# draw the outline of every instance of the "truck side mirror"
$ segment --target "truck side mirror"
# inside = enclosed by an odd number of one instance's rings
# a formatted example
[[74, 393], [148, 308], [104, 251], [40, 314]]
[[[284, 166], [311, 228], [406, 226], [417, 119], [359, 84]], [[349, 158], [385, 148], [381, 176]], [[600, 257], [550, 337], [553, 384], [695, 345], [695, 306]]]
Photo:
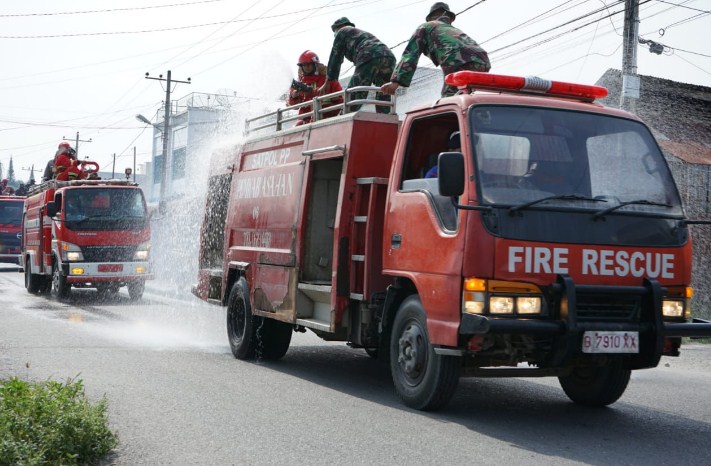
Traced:
[[439, 155], [438, 162], [438, 173], [439, 189], [440, 195], [450, 197], [456, 197], [462, 195], [464, 191], [465, 176], [464, 155], [460, 152], [444, 152]]
[[51, 201], [46, 204], [45, 208], [45, 212], [47, 216], [51, 217], [55, 217], [59, 211], [57, 203], [53, 201]]

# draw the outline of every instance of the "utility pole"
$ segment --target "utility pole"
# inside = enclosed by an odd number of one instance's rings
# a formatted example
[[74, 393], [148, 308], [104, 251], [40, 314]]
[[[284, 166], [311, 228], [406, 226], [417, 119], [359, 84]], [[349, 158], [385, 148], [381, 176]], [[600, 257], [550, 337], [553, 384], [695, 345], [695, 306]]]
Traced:
[[116, 155], [114, 152], [113, 156], [112, 171], [112, 177], [110, 178], [114, 179], [115, 175], [115, 167]]
[[136, 146], [134, 146], [133, 151], [133, 180], [135, 183], [136, 179]]
[[[87, 140], [80, 140], [79, 137], [79, 133], [77, 130], [76, 134], [75, 143], [75, 147], [74, 147], [76, 155], [78, 161], [79, 147], [79, 142], [93, 142], [91, 137]], [[62, 140], [70, 140], [63, 136]]]
[[622, 84], [620, 98], [620, 108], [636, 114], [637, 103], [640, 96], [640, 79], [637, 73], [637, 54], [639, 27], [639, 0], [625, 0], [625, 9], [623, 38]]
[[163, 159], [163, 163], [161, 175], [161, 181], [159, 205], [159, 211], [164, 214], [165, 210], [165, 197], [167, 181], [168, 163], [168, 148], [170, 109], [170, 105], [171, 83], [181, 83], [190, 84], [191, 79], [187, 77], [187, 81], [173, 80], [171, 78], [171, 70], [167, 70], [167, 79], [163, 79], [163, 75], [161, 75], [157, 78], [149, 76], [148, 72], [144, 78], [166, 82], [166, 95], [165, 100], [164, 123], [162, 146]]

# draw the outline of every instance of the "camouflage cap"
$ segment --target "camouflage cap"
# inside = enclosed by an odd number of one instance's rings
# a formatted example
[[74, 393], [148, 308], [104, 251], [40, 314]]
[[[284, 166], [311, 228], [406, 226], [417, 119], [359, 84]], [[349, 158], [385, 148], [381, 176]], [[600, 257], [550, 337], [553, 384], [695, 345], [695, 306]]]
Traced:
[[355, 27], [355, 25], [346, 17], [341, 17], [334, 22], [331, 27], [332, 31], [335, 31], [340, 28], [344, 26], [350, 26]]
[[434, 13], [441, 11], [440, 17], [443, 14], [447, 14], [453, 21], [456, 17], [456, 14], [452, 12], [449, 8], [448, 4], [443, 2], [436, 2], [431, 6], [429, 14], [426, 17], [426, 21], [430, 21], [435, 19], [439, 16], [435, 16]]

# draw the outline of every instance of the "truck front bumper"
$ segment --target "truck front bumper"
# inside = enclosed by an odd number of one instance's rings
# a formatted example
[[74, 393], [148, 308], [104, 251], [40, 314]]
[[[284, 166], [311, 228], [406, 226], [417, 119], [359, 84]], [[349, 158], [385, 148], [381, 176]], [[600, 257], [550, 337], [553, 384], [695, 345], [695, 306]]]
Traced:
[[78, 262], [61, 264], [68, 283], [75, 284], [91, 282], [103, 282], [120, 281], [125, 282], [143, 280], [149, 280], [154, 278], [152, 267], [149, 262], [127, 262], [97, 263]]
[[[523, 335], [550, 339], [554, 344], [554, 355], [549, 362], [555, 366], [561, 365], [571, 358], [581, 354], [581, 342], [584, 331], [638, 332], [640, 340], [640, 349], [631, 368], [655, 367], [664, 351], [665, 339], [684, 337], [711, 337], [711, 322], [697, 318], [690, 322], [664, 322], [662, 312], [662, 302], [664, 290], [656, 280], [645, 278], [643, 286], [610, 287], [606, 286], [576, 285], [568, 276], [559, 276], [553, 290], [558, 309], [566, 309], [557, 320], [503, 318], [472, 314], [462, 314], [458, 335], [466, 340], [475, 335]], [[576, 305], [578, 296], [583, 294], [597, 294], [601, 296], [624, 295], [637, 296], [640, 304], [638, 317], [632, 321], [611, 321], [580, 316]]]

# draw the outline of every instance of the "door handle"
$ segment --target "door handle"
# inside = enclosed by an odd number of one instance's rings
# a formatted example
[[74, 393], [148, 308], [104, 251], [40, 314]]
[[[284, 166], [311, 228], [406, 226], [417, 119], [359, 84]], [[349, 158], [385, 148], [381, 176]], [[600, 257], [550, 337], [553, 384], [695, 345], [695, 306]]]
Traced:
[[400, 248], [402, 241], [402, 235], [397, 233], [396, 233], [391, 236], [391, 248], [396, 249]]

